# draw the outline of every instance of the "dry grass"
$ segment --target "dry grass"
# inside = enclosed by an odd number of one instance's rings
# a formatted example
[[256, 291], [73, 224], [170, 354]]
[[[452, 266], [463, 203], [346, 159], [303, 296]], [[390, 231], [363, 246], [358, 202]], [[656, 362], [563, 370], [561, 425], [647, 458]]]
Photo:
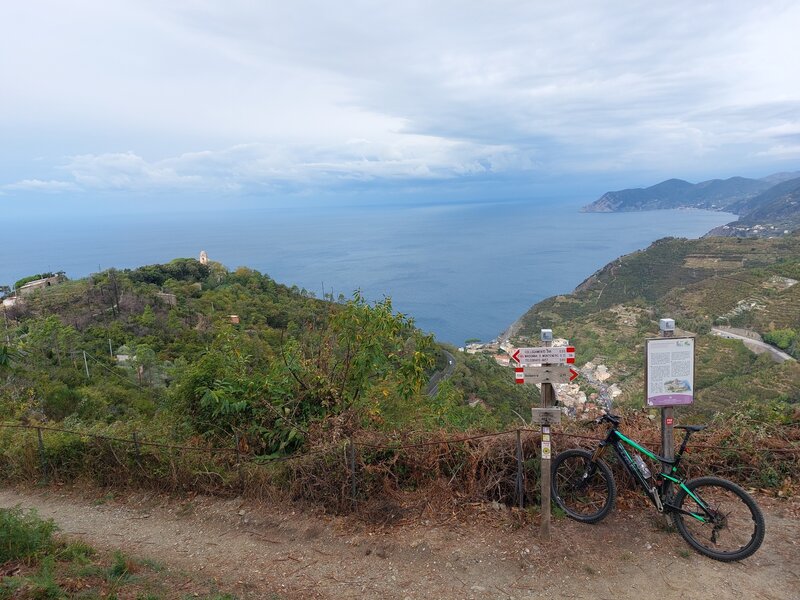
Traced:
[[[46, 476], [50, 482], [86, 479], [108, 488], [143, 488], [174, 493], [192, 492], [222, 496], [242, 496], [263, 499], [282, 497], [311, 503], [340, 514], [358, 508], [370, 521], [389, 522], [407, 518], [409, 506], [423, 504], [447, 508], [491, 502], [512, 506], [518, 505], [516, 432], [451, 441], [455, 436], [447, 431], [390, 435], [363, 430], [355, 435], [355, 475], [346, 441], [309, 448], [306, 455], [260, 465], [253, 456], [238, 464], [235, 452], [191, 451], [142, 446], [137, 453], [131, 444], [61, 433], [45, 433]], [[684, 463], [686, 475], [716, 474], [752, 488], [768, 489], [778, 495], [793, 494], [800, 460], [800, 425], [782, 426], [730, 418], [693, 437]], [[32, 482], [43, 478], [35, 430], [16, 430], [1, 437], [0, 473], [5, 479]], [[539, 503], [539, 433], [525, 429], [521, 433], [526, 504]], [[554, 433], [556, 452], [578, 446], [593, 447], [605, 430], [570, 422]], [[623, 428], [627, 435], [656, 451], [659, 444], [658, 425], [643, 414], [636, 413], [626, 418]], [[610, 459], [621, 491], [634, 487], [632, 480]]]

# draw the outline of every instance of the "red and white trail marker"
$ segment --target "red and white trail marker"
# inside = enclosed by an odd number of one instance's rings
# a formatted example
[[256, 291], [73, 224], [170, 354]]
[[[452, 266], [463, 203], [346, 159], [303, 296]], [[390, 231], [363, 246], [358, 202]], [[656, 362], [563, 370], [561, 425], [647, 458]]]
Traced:
[[574, 380], [579, 374], [576, 370], [566, 365], [522, 366], [515, 367], [515, 383], [540, 384], [546, 383], [553, 384], [567, 383]]

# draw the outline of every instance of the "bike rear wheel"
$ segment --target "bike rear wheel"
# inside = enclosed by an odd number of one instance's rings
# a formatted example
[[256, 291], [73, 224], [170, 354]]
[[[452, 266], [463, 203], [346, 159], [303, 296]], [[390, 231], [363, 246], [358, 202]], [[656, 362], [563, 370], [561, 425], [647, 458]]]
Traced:
[[614, 506], [616, 490], [614, 479], [610, 469], [603, 461], [593, 461], [591, 452], [580, 449], [571, 449], [557, 455], [552, 466], [551, 489], [553, 501], [571, 518], [586, 523], [595, 523], [607, 516]]
[[758, 550], [764, 538], [765, 532], [764, 518], [754, 499], [739, 486], [727, 480], [715, 477], [703, 477], [689, 481], [685, 485], [689, 492], [681, 486], [675, 498], [675, 506], [689, 513], [685, 514], [678, 512], [673, 513], [673, 521], [680, 534], [695, 549], [702, 554], [719, 561], [734, 561], [744, 559]]

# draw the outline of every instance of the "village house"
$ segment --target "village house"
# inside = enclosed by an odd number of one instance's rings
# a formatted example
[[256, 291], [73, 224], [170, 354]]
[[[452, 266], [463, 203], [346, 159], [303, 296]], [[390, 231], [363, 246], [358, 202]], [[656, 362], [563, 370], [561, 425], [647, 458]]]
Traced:
[[58, 273], [58, 274], [48, 277], [28, 282], [20, 287], [17, 291], [17, 296], [22, 297], [31, 294], [37, 290], [41, 289], [62, 283], [65, 279], [63, 273]]

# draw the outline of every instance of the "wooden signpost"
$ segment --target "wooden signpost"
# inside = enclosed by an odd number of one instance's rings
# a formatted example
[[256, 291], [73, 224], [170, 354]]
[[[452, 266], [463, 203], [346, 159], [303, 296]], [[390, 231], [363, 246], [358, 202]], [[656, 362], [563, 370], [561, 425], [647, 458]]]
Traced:
[[543, 539], [548, 540], [551, 534], [551, 469], [552, 447], [550, 425], [560, 423], [561, 413], [560, 409], [554, 406], [556, 399], [553, 384], [570, 382], [578, 376], [578, 372], [569, 366], [575, 361], [575, 348], [571, 346], [563, 347], [552, 347], [553, 334], [551, 329], [541, 329], [541, 338], [544, 346], [518, 349], [511, 354], [511, 358], [517, 363], [515, 376], [516, 384], [541, 384], [541, 408], [532, 408], [532, 422], [541, 425], [541, 528], [540, 533]]
[[[550, 426], [542, 423], [541, 431], [541, 519], [540, 534], [544, 540], [549, 540], [551, 535], [551, 460], [552, 456]], [[541, 406], [545, 409], [552, 407], [555, 403], [555, 393], [552, 383], [541, 383]], [[541, 338], [546, 348], [552, 346], [552, 330], [544, 329], [541, 332]]]

